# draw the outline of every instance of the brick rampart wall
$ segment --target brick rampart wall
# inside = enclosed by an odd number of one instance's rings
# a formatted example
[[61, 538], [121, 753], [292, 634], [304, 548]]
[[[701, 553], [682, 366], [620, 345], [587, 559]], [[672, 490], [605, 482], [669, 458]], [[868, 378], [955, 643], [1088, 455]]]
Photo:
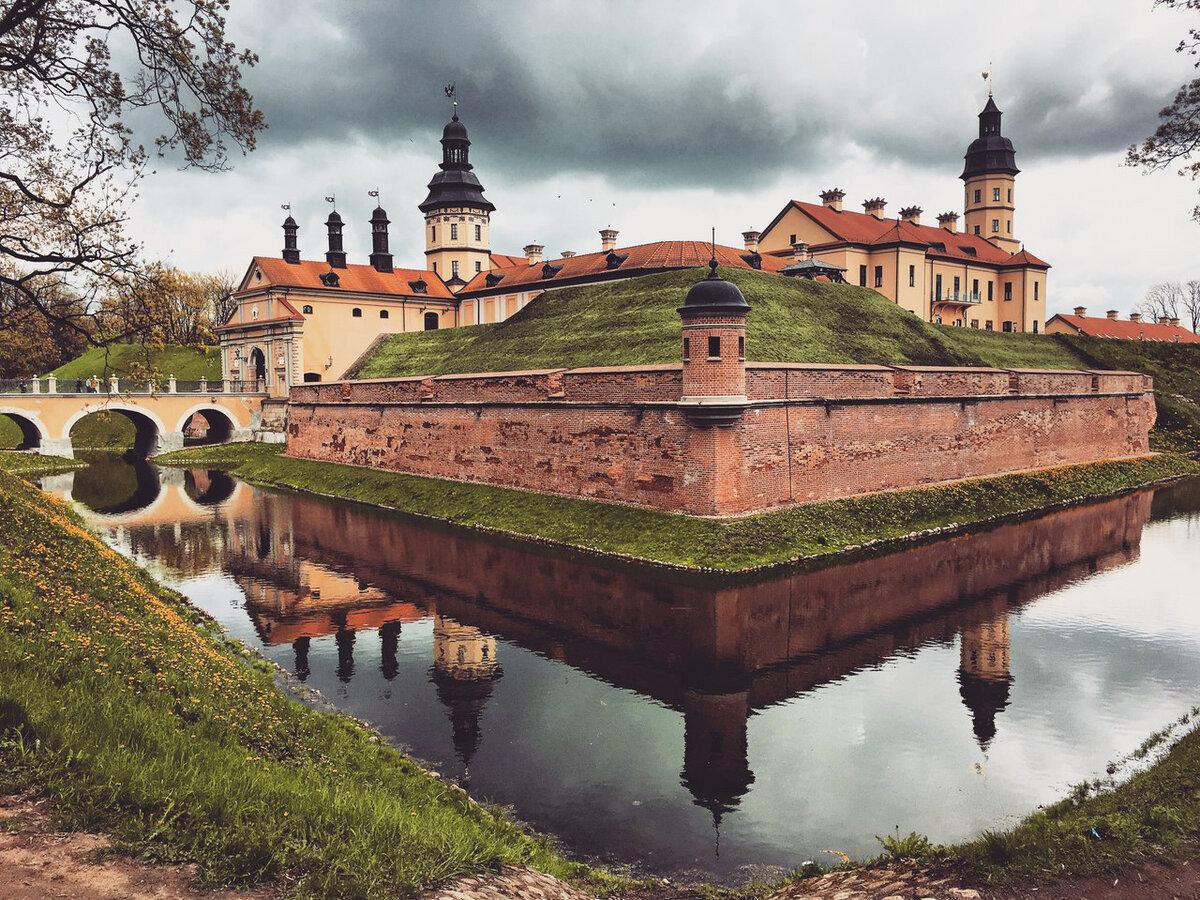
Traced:
[[676, 404], [683, 396], [683, 365], [554, 370], [309, 384], [291, 389], [288, 454], [292, 455], [709, 515], [733, 515], [790, 504], [1019, 470], [1146, 454], [1147, 435], [1155, 416], [1150, 378], [1134, 373], [950, 368], [753, 364], [747, 365], [746, 390], [751, 404], [733, 427], [697, 427]]

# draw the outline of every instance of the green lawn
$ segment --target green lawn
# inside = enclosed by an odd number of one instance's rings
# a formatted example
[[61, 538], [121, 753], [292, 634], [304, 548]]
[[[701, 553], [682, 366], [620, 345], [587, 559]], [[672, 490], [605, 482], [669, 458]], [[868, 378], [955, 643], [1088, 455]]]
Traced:
[[22, 433], [20, 429], [12, 419], [7, 416], [0, 415], [0, 449], [12, 449], [20, 445], [23, 439]]
[[150, 861], [197, 862], [202, 884], [250, 884], [286, 874], [293, 896], [364, 898], [408, 897], [428, 885], [510, 864], [527, 865], [564, 877], [603, 879], [593, 869], [565, 861], [545, 841], [528, 837], [502, 814], [481, 808], [389, 747], [375, 734], [346, 718], [316, 711], [286, 697], [275, 685], [272, 667], [239, 644], [225, 639], [208, 619], [82, 527], [68, 508], [15, 476], [0, 470], [0, 792], [35, 786], [55, 799], [55, 809], [72, 826], [101, 830]]
[[139, 345], [112, 344], [107, 346], [90, 348], [78, 358], [59, 367], [53, 373], [62, 381], [85, 380], [94, 376], [107, 379], [111, 375], [122, 377], [149, 377], [166, 378], [173, 374], [179, 380], [221, 379], [220, 352], [214, 347], [199, 348], [179, 346], [168, 346], [160, 348], [150, 348]]

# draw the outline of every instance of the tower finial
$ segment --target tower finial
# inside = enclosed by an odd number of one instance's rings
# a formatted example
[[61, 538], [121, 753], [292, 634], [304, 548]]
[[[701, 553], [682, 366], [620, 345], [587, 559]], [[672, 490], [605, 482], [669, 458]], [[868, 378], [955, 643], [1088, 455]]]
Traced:
[[452, 117], [452, 121], [458, 121], [457, 110], [458, 102], [456, 94], [456, 87], [455, 83], [449, 83], [444, 87], [444, 91], [447, 97], [452, 100], [452, 106], [453, 110]]
[[988, 92], [989, 98], [993, 96], [994, 82], [993, 63], [990, 61], [987, 69], [981, 73], [982, 78], [988, 83]]
[[711, 243], [712, 253], [709, 264], [710, 268], [709, 279], [719, 279], [717, 272], [718, 262], [716, 258], [715, 247], [715, 226], [711, 228], [712, 234]]

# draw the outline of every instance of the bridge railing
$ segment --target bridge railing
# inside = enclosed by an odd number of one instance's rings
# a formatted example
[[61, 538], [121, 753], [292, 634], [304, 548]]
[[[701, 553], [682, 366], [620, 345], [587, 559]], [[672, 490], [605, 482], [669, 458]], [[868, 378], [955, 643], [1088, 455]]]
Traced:
[[242, 380], [178, 380], [173, 377], [163, 378], [113, 378], [60, 379], [53, 376], [41, 378], [0, 379], [0, 395], [23, 395], [38, 394], [61, 395], [148, 395], [186, 393], [193, 394], [232, 394], [265, 393], [263, 382]]

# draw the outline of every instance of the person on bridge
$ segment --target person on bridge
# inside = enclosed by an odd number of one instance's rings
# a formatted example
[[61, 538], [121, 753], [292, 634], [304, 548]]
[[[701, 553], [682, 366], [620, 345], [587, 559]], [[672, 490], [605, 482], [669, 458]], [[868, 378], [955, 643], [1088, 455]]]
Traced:
[[74, 392], [77, 394], [84, 393], [84, 383], [82, 379], [77, 378], [75, 383]]

